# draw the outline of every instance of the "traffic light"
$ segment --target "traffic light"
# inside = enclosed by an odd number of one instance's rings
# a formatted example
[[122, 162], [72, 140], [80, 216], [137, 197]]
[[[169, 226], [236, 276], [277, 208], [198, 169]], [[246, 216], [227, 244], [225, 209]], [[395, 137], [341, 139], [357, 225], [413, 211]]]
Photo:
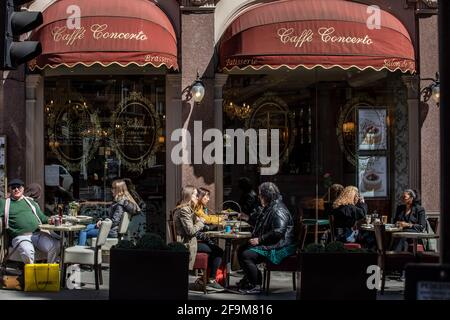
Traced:
[[43, 17], [41, 12], [20, 11], [21, 6], [32, 1], [30, 0], [1, 0], [0, 25], [0, 69], [7, 70], [11, 70], [16, 69], [19, 65], [28, 61], [41, 54], [42, 50], [40, 42], [36, 41], [19, 41], [21, 35], [34, 29], [43, 23]]

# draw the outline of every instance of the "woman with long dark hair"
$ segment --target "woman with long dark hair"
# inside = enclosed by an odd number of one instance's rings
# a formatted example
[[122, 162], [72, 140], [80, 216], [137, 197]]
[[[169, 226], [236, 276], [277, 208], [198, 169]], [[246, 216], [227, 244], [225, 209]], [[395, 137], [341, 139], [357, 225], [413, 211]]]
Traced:
[[[420, 205], [420, 199], [419, 195], [417, 191], [412, 189], [406, 189], [402, 195], [402, 200], [403, 204], [397, 206], [396, 213], [394, 218], [394, 222], [405, 231], [412, 232], [424, 232], [427, 226], [426, 219], [425, 209]], [[395, 245], [395, 251], [408, 251], [409, 243], [406, 238], [400, 238]]]
[[[216, 277], [217, 271], [221, 264], [224, 251], [220, 247], [201, 230], [196, 233], [196, 237], [198, 241], [197, 246], [197, 252], [202, 252], [208, 254], [208, 264], [210, 272], [208, 276], [209, 278], [207, 285], [211, 290], [222, 290], [224, 289], [220, 284], [216, 282]], [[195, 207], [195, 214], [197, 217], [205, 220], [205, 224], [210, 225], [216, 225], [224, 222], [225, 216], [221, 215], [209, 215], [207, 206], [209, 202], [209, 190], [205, 188], [198, 188], [198, 201]], [[204, 229], [210, 229], [206, 225]]]

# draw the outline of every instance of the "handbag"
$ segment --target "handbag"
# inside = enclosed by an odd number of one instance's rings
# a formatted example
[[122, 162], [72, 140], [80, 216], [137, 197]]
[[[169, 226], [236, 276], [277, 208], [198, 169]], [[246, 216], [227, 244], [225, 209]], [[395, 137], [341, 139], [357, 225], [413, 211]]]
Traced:
[[59, 264], [25, 264], [25, 272], [24, 283], [25, 281], [24, 291], [47, 291], [56, 292], [60, 290], [60, 273]]

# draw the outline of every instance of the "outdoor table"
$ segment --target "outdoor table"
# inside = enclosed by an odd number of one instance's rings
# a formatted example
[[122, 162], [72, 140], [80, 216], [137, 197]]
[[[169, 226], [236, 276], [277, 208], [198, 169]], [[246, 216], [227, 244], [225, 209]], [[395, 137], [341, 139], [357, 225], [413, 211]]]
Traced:
[[[399, 232], [403, 230], [401, 229], [403, 228], [397, 227], [394, 225], [385, 225], [385, 231], [390, 233]], [[372, 224], [362, 224], [361, 226], [360, 224], [360, 229], [368, 231], [374, 231], [374, 225]]]
[[80, 215], [78, 216], [74, 216], [64, 215], [63, 218], [63, 222], [67, 222], [66, 221], [73, 223], [80, 224], [88, 224], [93, 221], [93, 217], [89, 216]]
[[244, 229], [248, 229], [251, 228], [251, 225], [245, 221], [233, 220], [226, 220], [225, 223], [225, 225], [229, 225], [233, 227], [238, 226], [240, 230]]
[[252, 236], [251, 232], [226, 233], [222, 231], [210, 231], [205, 234], [211, 238], [225, 239], [225, 259], [227, 274], [225, 280], [225, 288], [229, 288], [229, 280], [231, 269], [231, 249], [233, 240], [246, 239], [250, 239]]
[[[78, 232], [85, 229], [86, 227], [85, 225], [77, 224], [78, 225], [64, 224], [58, 226], [47, 224], [39, 225], [40, 230], [60, 232], [60, 270], [63, 270], [64, 256], [64, 252], [65, 248], [64, 244], [65, 240], [65, 232], [69, 233], [69, 245], [73, 245], [73, 233]], [[65, 284], [64, 281], [64, 272], [61, 272], [61, 285], [63, 288]]]
[[413, 241], [413, 252], [414, 256], [417, 256], [417, 248], [418, 240], [421, 239], [435, 239], [439, 238], [439, 235], [427, 233], [415, 232], [406, 232], [400, 231], [402, 232], [396, 232], [392, 233], [392, 237], [399, 238], [405, 238], [412, 239]]

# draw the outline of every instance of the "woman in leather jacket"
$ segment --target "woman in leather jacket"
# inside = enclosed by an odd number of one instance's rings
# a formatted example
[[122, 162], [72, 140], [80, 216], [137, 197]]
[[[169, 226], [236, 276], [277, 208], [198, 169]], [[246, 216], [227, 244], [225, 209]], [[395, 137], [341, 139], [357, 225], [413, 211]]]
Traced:
[[262, 205], [257, 211], [255, 227], [252, 236], [247, 245], [240, 247], [238, 254], [240, 264], [245, 274], [244, 280], [240, 282], [241, 292], [246, 293], [257, 293], [261, 292], [262, 276], [258, 268], [257, 264], [268, 261], [278, 265], [286, 257], [295, 253], [296, 247], [294, 232], [294, 225], [292, 217], [289, 211], [284, 204], [278, 187], [273, 182], [264, 182], [259, 187], [259, 198]]

